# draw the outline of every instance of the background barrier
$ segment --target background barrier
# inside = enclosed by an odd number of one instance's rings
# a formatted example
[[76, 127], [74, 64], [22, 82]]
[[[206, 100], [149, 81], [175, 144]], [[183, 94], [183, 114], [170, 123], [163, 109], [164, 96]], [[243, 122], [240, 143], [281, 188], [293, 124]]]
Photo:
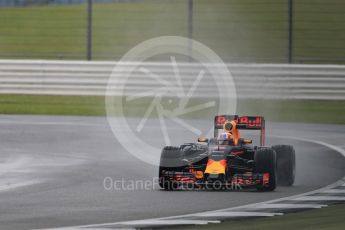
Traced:
[[[228, 64], [228, 68], [233, 76], [239, 98], [250, 99], [309, 99], [332, 100], [345, 100], [345, 66], [339, 65], [304, 65], [272, 64]], [[106, 86], [112, 71], [116, 64], [115, 62], [57, 61], [0, 60], [0, 94], [25, 94], [48, 95], [105, 95]], [[126, 85], [125, 95], [129, 95], [154, 88], [159, 87], [161, 83], [156, 80], [148, 81], [138, 70], [132, 73]], [[151, 63], [140, 64], [163, 79], [172, 81], [174, 77], [171, 63]], [[178, 63], [182, 80], [187, 87], [191, 85], [200, 70], [200, 66], [188, 63]], [[212, 81], [217, 80], [206, 76], [200, 83], [198, 92], [193, 97], [208, 97], [217, 96], [217, 91], [210, 87]], [[115, 94], [121, 95], [117, 86], [112, 86]], [[120, 72], [116, 77], [123, 77]], [[134, 62], [127, 65], [135, 65]]]

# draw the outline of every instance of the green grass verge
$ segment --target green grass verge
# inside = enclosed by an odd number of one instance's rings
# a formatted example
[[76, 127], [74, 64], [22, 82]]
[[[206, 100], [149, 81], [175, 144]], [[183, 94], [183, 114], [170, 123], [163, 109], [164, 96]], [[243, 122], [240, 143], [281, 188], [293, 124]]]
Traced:
[[[288, 14], [287, 0], [196, 0], [194, 4], [194, 20], [193, 37], [210, 47], [226, 62], [287, 62]], [[0, 8], [0, 58], [35, 58], [58, 59], [86, 59], [86, 4], [67, 6], [36, 6], [12, 8]], [[93, 15], [93, 53], [94, 59], [118, 59], [135, 45], [147, 39], [158, 36], [171, 35], [188, 36], [187, 21], [187, 0], [144, 0], [133, 3], [129, 2], [106, 4], [95, 4]], [[293, 58], [296, 63], [345, 63], [345, 32], [344, 27], [345, 15], [343, 11], [345, 4], [343, 0], [299, 0], [294, 2], [294, 9]]]
[[[333, 101], [283, 100], [247, 100], [243, 101], [239, 101], [237, 110], [239, 114], [259, 114], [264, 116], [269, 121], [274, 121], [322, 123], [328, 123], [345, 124], [345, 101]], [[0, 95], [0, 114], [34, 114], [57, 115], [72, 115], [95, 116], [103, 116], [106, 114], [105, 109], [105, 98], [100, 96], [56, 96], [20, 95]], [[126, 116], [135, 117], [142, 117], [150, 104], [152, 99], [148, 98], [134, 101], [130, 103], [124, 102], [124, 112]], [[196, 118], [213, 119], [216, 110], [205, 109], [197, 112], [188, 114], [183, 117], [187, 118]], [[163, 103], [164, 108], [171, 111], [177, 104]], [[187, 105], [191, 106], [206, 102], [205, 100], [193, 100]], [[155, 117], [157, 113], [153, 113], [151, 116]]]
[[288, 215], [267, 218], [251, 219], [228, 221], [226, 221], [220, 224], [211, 224], [204, 226], [195, 226], [176, 228], [175, 229], [191, 229], [209, 230], [207, 229], [218, 230], [232, 229], [241, 230], [277, 230], [275, 229], [284, 230], [292, 230], [290, 229], [299, 230], [311, 229], [316, 230], [334, 230], [345, 229], [345, 223], [344, 219], [345, 205], [344, 204], [340, 205], [336, 205], [316, 210], [307, 211], [300, 213], [286, 214]]
[[104, 97], [82, 96], [84, 97], [70, 96], [50, 96], [46, 95], [42, 96], [30, 95], [0, 95], [0, 114], [33, 114], [56, 115], [70, 115], [101, 116], [105, 114]]

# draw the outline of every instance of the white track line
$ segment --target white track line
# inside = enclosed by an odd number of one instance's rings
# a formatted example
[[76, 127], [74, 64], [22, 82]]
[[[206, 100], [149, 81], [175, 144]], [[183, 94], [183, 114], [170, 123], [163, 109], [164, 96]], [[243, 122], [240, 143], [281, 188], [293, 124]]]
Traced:
[[333, 196], [305, 196], [301, 197], [298, 197], [293, 199], [293, 200], [302, 201], [345, 201], [345, 197]]
[[145, 220], [133, 221], [123, 222], [122, 224], [126, 226], [148, 226], [146, 225], [152, 226], [171, 225], [205, 225], [209, 223], [218, 223], [221, 221], [216, 221], [198, 220], [182, 220], [178, 219], [180, 220]]
[[317, 204], [286, 204], [280, 203], [282, 204], [260, 204], [254, 207], [254, 208], [265, 209], [311, 209], [318, 208], [327, 207], [327, 205]]
[[345, 189], [331, 189], [323, 191], [323, 193], [332, 193], [337, 194], [344, 193], [345, 195]]
[[152, 219], [149, 219], [145, 220], [131, 221], [118, 223], [112, 224], [114, 223], [95, 225], [91, 225], [71, 227], [53, 228], [44, 230], [52, 230], [56, 229], [63, 230], [71, 230], [82, 229], [95, 230], [116, 229], [136, 229], [137, 226], [145, 227], [146, 226], [165, 226], [186, 225], [206, 225], [210, 223], [220, 223], [220, 221], [216, 220], [181, 220], [183, 219], [175, 220], [166, 220]]
[[255, 212], [243, 211], [245, 212], [237, 211], [233, 211], [229, 212], [217, 212], [201, 213], [192, 215], [192, 216], [199, 217], [269, 217], [279, 215], [283, 215], [283, 213], [271, 213], [259, 212]]

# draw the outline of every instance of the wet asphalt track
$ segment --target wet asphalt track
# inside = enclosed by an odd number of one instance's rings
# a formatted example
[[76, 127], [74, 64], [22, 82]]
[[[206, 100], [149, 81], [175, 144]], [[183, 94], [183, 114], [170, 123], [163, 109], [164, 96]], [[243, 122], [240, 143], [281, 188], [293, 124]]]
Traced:
[[[157, 175], [157, 168], [142, 162], [128, 154], [113, 136], [105, 118], [30, 116], [0, 116], [0, 125], [0, 226], [0, 230], [16, 229], [48, 228], [101, 223], [175, 215], [225, 208], [287, 196], [312, 190], [334, 182], [345, 174], [345, 161], [338, 153], [319, 145], [299, 141], [283, 140], [277, 137], [267, 137], [268, 145], [281, 143], [294, 144], [297, 155], [297, 179], [294, 187], [280, 187], [274, 192], [268, 193], [224, 191], [220, 192], [206, 191], [181, 191], [171, 192], [161, 191], [156, 187], [149, 186], [148, 190], [140, 189], [132, 191], [124, 190], [106, 190], [103, 185], [105, 176], [117, 180], [150, 180]], [[278, 135], [309, 138], [344, 147], [345, 133], [345, 126], [283, 123], [267, 123], [267, 134], [271, 136]], [[190, 141], [191, 136], [174, 127], [171, 131], [171, 136]], [[154, 120], [146, 129], [155, 143], [155, 134], [159, 132], [159, 125], [154, 125], [158, 122]], [[195, 125], [202, 126], [210, 124], [197, 120]]]

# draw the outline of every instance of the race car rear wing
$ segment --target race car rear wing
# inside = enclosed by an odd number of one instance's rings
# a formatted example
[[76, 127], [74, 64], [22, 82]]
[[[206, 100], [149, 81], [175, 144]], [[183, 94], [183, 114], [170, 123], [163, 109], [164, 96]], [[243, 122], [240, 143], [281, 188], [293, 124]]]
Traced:
[[218, 130], [223, 128], [225, 122], [235, 121], [236, 123], [236, 128], [240, 130], [260, 130], [260, 142], [261, 146], [264, 146], [265, 142], [265, 122], [264, 117], [260, 116], [248, 116], [228, 115], [217, 115], [219, 116], [215, 116], [214, 125], [214, 136], [217, 137], [218, 135]]

